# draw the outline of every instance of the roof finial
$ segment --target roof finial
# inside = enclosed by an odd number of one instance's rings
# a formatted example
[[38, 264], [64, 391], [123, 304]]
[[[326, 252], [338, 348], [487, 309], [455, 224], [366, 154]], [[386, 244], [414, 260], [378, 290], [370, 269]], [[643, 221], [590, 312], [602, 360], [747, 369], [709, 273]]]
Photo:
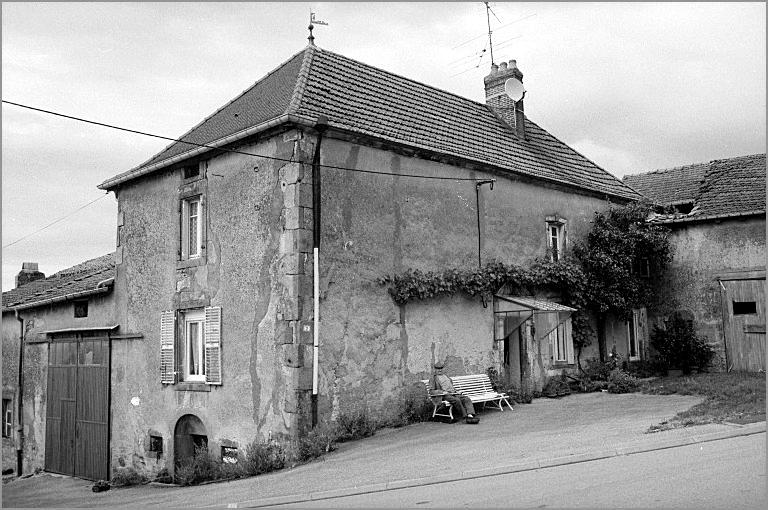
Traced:
[[323, 25], [328, 25], [328, 23], [323, 21], [317, 20], [315, 18], [315, 14], [310, 10], [310, 23], [308, 27], [309, 33], [308, 41], [310, 45], [314, 46], [314, 37], [312, 32], [315, 27], [314, 24]]

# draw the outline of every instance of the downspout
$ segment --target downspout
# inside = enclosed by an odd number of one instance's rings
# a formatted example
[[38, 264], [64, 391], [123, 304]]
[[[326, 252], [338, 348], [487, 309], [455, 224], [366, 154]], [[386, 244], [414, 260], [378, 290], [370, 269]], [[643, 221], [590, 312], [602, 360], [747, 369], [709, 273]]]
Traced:
[[313, 214], [313, 345], [313, 369], [311, 402], [312, 414], [312, 427], [317, 426], [318, 418], [319, 341], [320, 319], [319, 253], [321, 234], [321, 189], [320, 154], [322, 138], [328, 127], [328, 120], [323, 114], [316, 119], [315, 129], [318, 133], [312, 165]]
[[14, 310], [15, 318], [20, 322], [19, 349], [18, 374], [18, 391], [17, 414], [17, 442], [16, 447], [17, 463], [16, 472], [18, 477], [22, 475], [23, 463], [23, 450], [24, 440], [23, 417], [23, 371], [24, 349], [24, 321], [20, 316], [18, 310]]
[[[482, 185], [486, 184], [490, 184], [490, 190], [493, 190], [493, 186], [495, 179], [489, 180], [483, 180], [476, 182], [476, 206], [478, 241], [478, 267], [482, 269], [481, 256], [481, 229], [480, 218], [479, 195], [479, 190]], [[481, 299], [483, 308], [487, 308], [486, 296], [481, 294]]]

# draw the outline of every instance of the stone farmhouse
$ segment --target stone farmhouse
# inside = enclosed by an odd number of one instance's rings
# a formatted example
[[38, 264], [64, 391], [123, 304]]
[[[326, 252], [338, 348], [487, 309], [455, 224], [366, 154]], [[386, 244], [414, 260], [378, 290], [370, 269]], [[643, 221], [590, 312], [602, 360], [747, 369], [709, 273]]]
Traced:
[[[499, 295], [490, 303], [460, 295], [397, 305], [377, 279], [411, 269], [471, 268], [491, 260], [520, 264], [568, 255], [568, 242], [585, 234], [595, 211], [640, 199], [640, 194], [532, 122], [524, 113], [523, 100], [513, 101], [503, 92], [506, 79], [523, 77], [514, 60], [493, 66], [484, 81], [486, 102], [479, 103], [316, 47], [311, 43], [151, 159], [98, 185], [114, 193], [118, 201], [117, 244], [103, 313], [79, 327], [67, 295], [57, 306], [23, 310], [3, 295], [4, 349], [8, 314], [9, 340], [22, 338], [25, 356], [23, 394], [24, 471], [40, 466], [52, 471], [73, 472], [59, 460], [68, 455], [61, 442], [86, 421], [68, 402], [85, 399], [107, 417], [108, 443], [74, 443], [75, 470], [81, 458], [92, 459], [103, 471], [74, 470], [76, 476], [99, 478], [124, 465], [148, 474], [173, 467], [199, 446], [229, 456], [255, 439], [279, 435], [302, 436], [314, 423], [332, 418], [346, 406], [361, 405], [377, 410], [398, 408], [403, 390], [427, 377], [435, 360], [444, 361], [449, 375], [480, 373], [494, 367], [508, 382], [540, 388], [547, 376], [575, 369], [569, 309], [559, 304], [557, 294]], [[634, 324], [616, 321], [608, 329], [609, 341], [639, 358], [647, 342], [644, 310], [636, 311]], [[70, 314], [68, 325], [50, 319], [20, 326], [13, 315], [54, 314]], [[66, 357], [98, 344], [100, 354], [82, 362]], [[94, 400], [87, 388], [99, 384], [106, 388], [107, 400]], [[70, 393], [58, 390], [75, 367]]]
[[667, 269], [664, 301], [667, 305], [656, 312], [651, 321], [660, 325], [673, 313], [679, 313], [694, 323], [697, 333], [708, 339], [718, 354], [715, 365], [724, 370], [765, 371], [765, 296], [766, 218], [765, 214], [766, 154], [756, 154], [626, 176], [623, 181], [650, 198], [665, 211], [651, 220], [672, 228], [675, 253], [672, 265]]

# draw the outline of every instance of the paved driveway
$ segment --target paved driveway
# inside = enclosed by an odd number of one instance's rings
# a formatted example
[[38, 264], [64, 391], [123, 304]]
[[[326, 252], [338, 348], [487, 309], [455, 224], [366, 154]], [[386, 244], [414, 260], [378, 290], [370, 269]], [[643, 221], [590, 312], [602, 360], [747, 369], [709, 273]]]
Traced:
[[17, 480], [3, 485], [3, 507], [61, 507], [146, 506], [179, 507], [223, 506], [245, 502], [253, 504], [285, 496], [287, 500], [320, 491], [341, 490], [376, 484], [408, 483], [416, 478], [469, 475], [528, 462], [543, 466], [555, 459], [584, 457], [597, 453], [636, 448], [665, 447], [707, 433], [739, 429], [737, 425], [713, 424], [646, 434], [648, 428], [702, 401], [700, 397], [672, 395], [668, 396], [636, 394], [615, 395], [606, 393], [574, 394], [558, 399], [537, 399], [531, 404], [516, 405], [514, 412], [489, 410], [480, 413], [480, 425], [450, 424], [431, 422], [380, 431], [372, 438], [340, 445], [339, 449], [314, 462], [283, 471], [241, 480], [186, 488], [149, 485], [91, 493], [91, 482], [47, 474]]

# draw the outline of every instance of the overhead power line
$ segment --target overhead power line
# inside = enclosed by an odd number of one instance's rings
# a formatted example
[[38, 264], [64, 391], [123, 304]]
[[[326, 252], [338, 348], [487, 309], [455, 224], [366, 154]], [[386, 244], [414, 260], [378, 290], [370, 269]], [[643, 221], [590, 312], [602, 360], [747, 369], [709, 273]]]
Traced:
[[[5, 100], [1, 102], [8, 104], [35, 111], [95, 125], [142, 135], [186, 144], [194, 146], [208, 148], [220, 151], [244, 155], [266, 159], [290, 163], [295, 163], [293, 159], [270, 156], [232, 149], [228, 149], [184, 140], [150, 133], [86, 119], [26, 105]], [[480, 178], [451, 177], [443, 176], [433, 176], [414, 174], [395, 173], [346, 167], [333, 165], [321, 164], [320, 166], [324, 168], [334, 169], [362, 173], [402, 177], [419, 178], [436, 180], [469, 181], [475, 182], [484, 179]]]
[[69, 213], [57, 219], [35, 231], [28, 234], [8, 244], [2, 246], [3, 249], [7, 248], [52, 226], [68, 218], [83, 209], [107, 196], [108, 192], [89, 202]]

